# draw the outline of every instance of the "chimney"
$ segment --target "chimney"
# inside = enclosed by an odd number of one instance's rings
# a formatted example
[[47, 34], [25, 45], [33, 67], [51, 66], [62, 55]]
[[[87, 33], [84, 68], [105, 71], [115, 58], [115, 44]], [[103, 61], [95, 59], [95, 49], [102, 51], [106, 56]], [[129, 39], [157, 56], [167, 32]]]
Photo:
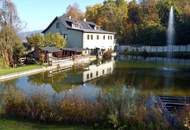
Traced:
[[86, 18], [84, 18], [83, 21], [86, 22]]

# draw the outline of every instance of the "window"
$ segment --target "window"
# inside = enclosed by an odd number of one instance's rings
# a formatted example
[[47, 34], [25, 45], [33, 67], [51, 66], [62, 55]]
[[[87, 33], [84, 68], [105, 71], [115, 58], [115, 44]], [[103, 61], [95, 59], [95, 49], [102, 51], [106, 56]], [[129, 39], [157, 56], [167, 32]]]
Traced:
[[91, 40], [93, 40], [93, 35], [91, 35]]
[[105, 71], [103, 69], [102, 73], [104, 76]]
[[60, 27], [60, 23], [56, 23], [56, 28], [59, 28]]
[[105, 34], [103, 37], [103, 40], [105, 40]]
[[87, 40], [91, 39], [90, 38], [90, 35], [87, 35]]
[[97, 40], [99, 40], [99, 35], [97, 35]]
[[96, 72], [96, 76], [98, 76], [99, 75], [97, 70]]
[[89, 74], [87, 74], [87, 79], [89, 79]]
[[90, 75], [91, 79], [93, 77], [93, 73], [91, 73]]
[[108, 40], [112, 40], [112, 36], [110, 34], [108, 37]]

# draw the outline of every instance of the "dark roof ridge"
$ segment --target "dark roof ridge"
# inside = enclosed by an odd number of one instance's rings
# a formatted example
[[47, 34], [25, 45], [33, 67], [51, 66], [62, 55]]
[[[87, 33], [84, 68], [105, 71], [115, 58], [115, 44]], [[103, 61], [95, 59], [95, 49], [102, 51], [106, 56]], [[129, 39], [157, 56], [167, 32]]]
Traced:
[[76, 22], [81, 22], [91, 24], [98, 26], [96, 23], [89, 21], [80, 20], [72, 17], [70, 18], [67, 16], [62, 15], [62, 16], [57, 17], [59, 18], [63, 18], [67, 20], [72, 21], [72, 20]]
[[[42, 33], [44, 33], [53, 25], [56, 20], [60, 19], [60, 21], [64, 24], [67, 29], [73, 30], [80, 31], [88, 33], [100, 33], [111, 34], [115, 34], [115, 32], [107, 31], [100, 28], [101, 27], [92, 22], [86, 21], [78, 20], [74, 18], [70, 18], [66, 16], [62, 15], [64, 16], [56, 16], [54, 20], [51, 23]], [[79, 24], [79, 27], [73, 27], [73, 26], [68, 24], [67, 22], [71, 22], [75, 24]], [[94, 27], [99, 27], [97, 28], [96, 29], [91, 26], [90, 25], [90, 24], [96, 26]]]

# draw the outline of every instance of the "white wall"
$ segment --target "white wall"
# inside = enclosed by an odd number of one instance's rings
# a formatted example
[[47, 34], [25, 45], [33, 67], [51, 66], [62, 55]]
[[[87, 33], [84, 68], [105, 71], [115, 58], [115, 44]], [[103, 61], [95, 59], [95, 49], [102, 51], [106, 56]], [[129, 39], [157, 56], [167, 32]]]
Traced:
[[[109, 49], [114, 49], [115, 43], [115, 39], [114, 41], [115, 37], [114, 39], [114, 34], [106, 34], [90, 33], [84, 33], [83, 36], [83, 48], [95, 49], [96, 48], [107, 49], [111, 48]], [[112, 36], [112, 39], [108, 39], [108, 36]], [[99, 35], [99, 40], [97, 39], [97, 35]], [[91, 35], [93, 35], [93, 39], [91, 39]], [[105, 41], [103, 38], [104, 34], [105, 36]], [[90, 38], [90, 39], [87, 38], [89, 34]]]
[[130, 52], [136, 51], [141, 52], [145, 51], [150, 52], [170, 52], [168, 51], [177, 52], [190, 52], [190, 45], [174, 45], [172, 46], [136, 46], [138, 47], [134, 46], [119, 46], [118, 51], [122, 53], [123, 52], [126, 50]]

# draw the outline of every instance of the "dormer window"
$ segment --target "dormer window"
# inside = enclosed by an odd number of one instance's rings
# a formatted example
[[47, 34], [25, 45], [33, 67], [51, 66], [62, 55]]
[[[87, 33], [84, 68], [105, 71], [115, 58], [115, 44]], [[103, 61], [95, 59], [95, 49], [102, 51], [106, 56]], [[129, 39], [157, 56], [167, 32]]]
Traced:
[[67, 25], [71, 27], [72, 27], [72, 22], [68, 21], [66, 21]]
[[58, 22], [57, 21], [56, 26], [57, 29], [60, 28], [60, 23]]
[[74, 25], [71, 27], [76, 28], [80, 28], [80, 23], [71, 24]]
[[96, 30], [96, 26], [92, 24], [89, 24], [89, 25], [92, 29]]

